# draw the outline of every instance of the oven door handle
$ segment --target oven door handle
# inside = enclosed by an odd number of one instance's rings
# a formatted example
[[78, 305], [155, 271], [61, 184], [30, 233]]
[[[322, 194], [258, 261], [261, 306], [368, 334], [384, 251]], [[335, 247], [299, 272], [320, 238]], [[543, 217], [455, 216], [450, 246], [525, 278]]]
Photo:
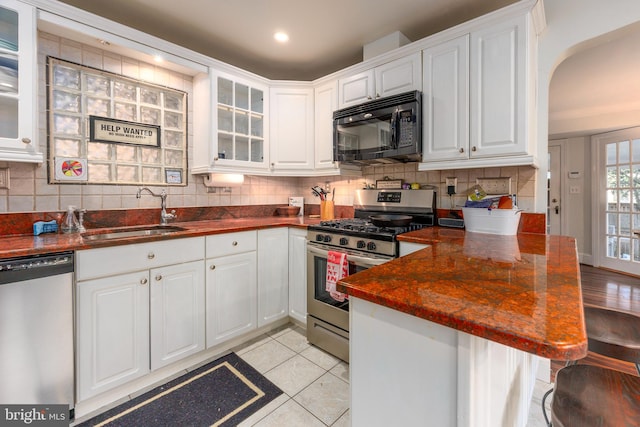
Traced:
[[[391, 259], [361, 257], [357, 255], [347, 254], [347, 258], [349, 262], [353, 262], [360, 266], [367, 267], [373, 267], [385, 263]], [[307, 245], [307, 249], [309, 253], [320, 256], [320, 257], [327, 258], [329, 250], [327, 250], [315, 247], [316, 246]]]

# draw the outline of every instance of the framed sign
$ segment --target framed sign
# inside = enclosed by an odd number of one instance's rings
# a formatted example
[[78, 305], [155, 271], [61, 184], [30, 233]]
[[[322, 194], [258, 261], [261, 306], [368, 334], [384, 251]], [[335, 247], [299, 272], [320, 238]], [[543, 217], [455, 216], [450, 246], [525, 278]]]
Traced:
[[165, 169], [165, 175], [166, 183], [169, 184], [182, 184], [182, 170], [178, 169]]
[[89, 116], [90, 132], [90, 141], [95, 142], [121, 143], [147, 146], [160, 147], [160, 139], [161, 127], [158, 125], [153, 125], [126, 121], [109, 118], [93, 116]]
[[60, 181], [87, 181], [88, 177], [87, 170], [87, 160], [80, 158], [68, 158], [56, 157], [54, 160], [54, 170], [55, 178]]
[[376, 180], [376, 189], [401, 189], [402, 187], [402, 180], [400, 179], [395, 179], [391, 180], [389, 179], [386, 179], [382, 180]]

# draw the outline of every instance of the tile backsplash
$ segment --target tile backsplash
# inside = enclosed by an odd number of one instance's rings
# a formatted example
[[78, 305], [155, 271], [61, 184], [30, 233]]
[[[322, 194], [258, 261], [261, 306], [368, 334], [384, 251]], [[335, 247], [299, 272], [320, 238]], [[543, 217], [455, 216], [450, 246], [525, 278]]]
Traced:
[[[532, 212], [534, 207], [536, 170], [530, 167], [511, 167], [419, 172], [416, 163], [364, 167], [362, 177], [333, 176], [329, 177], [286, 177], [246, 176], [243, 185], [224, 191], [209, 192], [204, 185], [202, 176], [188, 175], [188, 186], [168, 188], [168, 207], [229, 206], [275, 204], [287, 205], [289, 196], [304, 196], [306, 204], [316, 204], [320, 201], [312, 195], [310, 188], [317, 185], [334, 189], [336, 205], [353, 205], [353, 191], [387, 177], [436, 187], [438, 193], [437, 207], [446, 209], [464, 204], [467, 189], [475, 184], [476, 177], [512, 177], [512, 191], [518, 195], [518, 206]], [[0, 188], [0, 213], [15, 212], [64, 211], [69, 204], [89, 210], [145, 208], [159, 207], [159, 201], [152, 197], [135, 198], [137, 186], [117, 185], [70, 184], [47, 184], [47, 163], [41, 165], [0, 162], [0, 169], [9, 168], [9, 188]], [[45, 67], [47, 55], [170, 87], [187, 92], [189, 101], [192, 99], [192, 77], [187, 76], [130, 58], [124, 57], [73, 41], [46, 33], [40, 32], [38, 39], [38, 74], [39, 136], [42, 149], [46, 151], [46, 96]], [[458, 193], [451, 201], [446, 192], [445, 177], [456, 177]], [[190, 164], [193, 156], [192, 110], [193, 106], [189, 105], [188, 159]]]

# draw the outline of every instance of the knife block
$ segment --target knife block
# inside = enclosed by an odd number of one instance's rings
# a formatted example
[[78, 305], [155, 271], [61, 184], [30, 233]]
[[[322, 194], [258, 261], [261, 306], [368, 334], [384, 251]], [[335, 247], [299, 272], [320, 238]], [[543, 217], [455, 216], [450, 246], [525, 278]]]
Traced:
[[332, 220], [335, 218], [334, 211], [334, 201], [329, 201], [325, 200], [320, 202], [320, 219], [323, 220]]

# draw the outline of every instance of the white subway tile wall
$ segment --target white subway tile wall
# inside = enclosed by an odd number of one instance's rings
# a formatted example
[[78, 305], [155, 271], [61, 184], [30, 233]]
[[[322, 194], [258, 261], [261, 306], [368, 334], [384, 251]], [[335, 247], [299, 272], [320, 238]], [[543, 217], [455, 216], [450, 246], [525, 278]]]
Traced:
[[[187, 187], [169, 187], [168, 207], [288, 204], [288, 196], [303, 196], [306, 204], [318, 204], [319, 200], [312, 195], [311, 188], [316, 185], [334, 187], [336, 205], [352, 205], [354, 191], [385, 177], [435, 186], [438, 192], [437, 207], [447, 209], [451, 207], [444, 183], [446, 177], [457, 177], [457, 193], [454, 199], [454, 206], [464, 205], [467, 189], [475, 184], [475, 177], [512, 177], [512, 190], [518, 195], [518, 206], [533, 213], [535, 188], [535, 169], [528, 167], [515, 167], [453, 170], [441, 171], [417, 171], [417, 163], [365, 167], [361, 177], [281, 177], [247, 176], [243, 185], [226, 191], [207, 192], [202, 177], [189, 175]], [[135, 198], [136, 186], [114, 185], [81, 185], [69, 184], [59, 185], [47, 183], [47, 164], [40, 165], [0, 162], [0, 168], [10, 168], [10, 189], [0, 189], [0, 212], [64, 211], [69, 204], [89, 210], [158, 207], [158, 201], [150, 197]], [[143, 79], [187, 92], [188, 99], [192, 99], [192, 78], [187, 76], [130, 58], [124, 57], [40, 31], [38, 39], [38, 71], [39, 139], [42, 149], [46, 149], [46, 106], [45, 67], [47, 55], [135, 78]], [[189, 102], [188, 139], [189, 149], [188, 154], [189, 164], [192, 160], [193, 132], [193, 105]]]

